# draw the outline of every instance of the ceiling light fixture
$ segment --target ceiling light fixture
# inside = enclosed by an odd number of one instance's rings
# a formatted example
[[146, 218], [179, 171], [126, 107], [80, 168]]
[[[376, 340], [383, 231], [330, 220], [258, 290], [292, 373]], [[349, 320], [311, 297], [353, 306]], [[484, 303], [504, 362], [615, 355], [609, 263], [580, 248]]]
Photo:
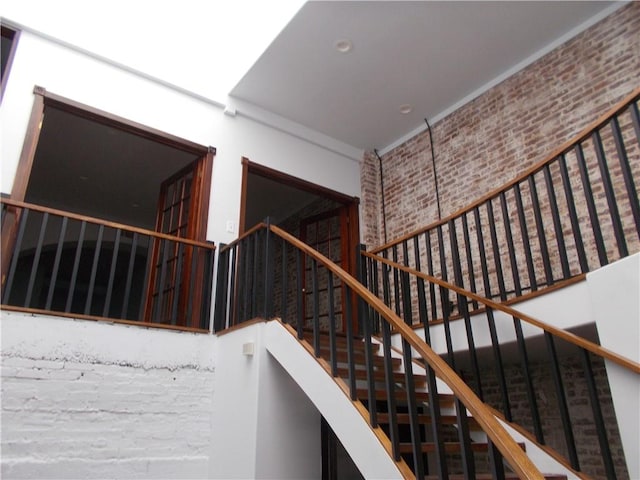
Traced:
[[352, 42], [350, 40], [346, 39], [341, 39], [336, 42], [335, 45], [336, 50], [341, 53], [348, 53], [352, 50], [353, 46]]
[[400, 113], [404, 114], [408, 114], [412, 112], [413, 108], [410, 104], [401, 104], [399, 108]]

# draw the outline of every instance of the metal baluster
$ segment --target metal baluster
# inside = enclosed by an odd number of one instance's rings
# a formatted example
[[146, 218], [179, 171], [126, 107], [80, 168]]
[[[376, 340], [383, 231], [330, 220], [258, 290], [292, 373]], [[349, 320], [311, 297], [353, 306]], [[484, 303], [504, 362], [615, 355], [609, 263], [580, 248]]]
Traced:
[[595, 205], [594, 198], [581, 143], [574, 146], [585, 198], [587, 206], [591, 224], [599, 260], [601, 266], [608, 264], [608, 260], [601, 229]]
[[532, 252], [525, 213], [523, 205], [520, 183], [516, 183], [514, 186], [514, 191], [517, 211], [525, 256], [531, 291], [536, 291], [538, 287], [535, 269], [533, 263]]
[[[464, 319], [466, 335], [467, 339], [472, 370], [476, 381], [477, 389], [477, 393], [480, 399], [483, 399], [482, 384], [478, 362], [477, 354], [467, 302], [465, 297], [461, 294], [457, 294], [457, 299], [459, 311]], [[454, 277], [456, 283], [462, 288], [463, 276], [460, 261], [459, 252], [456, 229], [454, 220], [449, 220], [449, 229], [450, 241], [453, 259]]]
[[587, 385], [594, 421], [606, 474], [608, 480], [614, 480], [617, 478], [611, 452], [606, 430], [606, 425], [604, 421], [598, 396], [593, 372], [591, 364], [589, 352], [585, 349], [581, 348], [583, 367], [585, 371], [585, 378]]
[[[395, 313], [399, 316], [401, 315], [400, 304], [400, 292], [399, 277], [399, 273], [397, 268], [393, 268], [393, 285], [395, 308]], [[392, 246], [392, 260], [396, 263], [398, 263], [398, 256], [397, 245]]]
[[[203, 284], [202, 291], [204, 292], [200, 323], [200, 328], [205, 329], [210, 329], [212, 295], [211, 297], [212, 288], [214, 263], [214, 250], [212, 249], [205, 252], [206, 260], [206, 267], [208, 272], [205, 276], [205, 281]], [[189, 305], [191, 305], [194, 296], [190, 296]], [[191, 280], [195, 281], [195, 275], [191, 275]], [[191, 318], [191, 314], [188, 309], [188, 318]]]
[[565, 196], [571, 222], [574, 239], [579, 262], [582, 273], [588, 272], [589, 268], [581, 232], [578, 218], [570, 180], [566, 163], [566, 158], [564, 154], [561, 154], [559, 160], [559, 166], [562, 179]]
[[223, 331], [226, 327], [227, 302], [229, 283], [229, 261], [230, 250], [228, 250], [226, 244], [222, 243], [219, 246], [217, 270], [215, 311], [214, 316], [214, 332]]
[[[412, 358], [411, 347], [408, 341], [403, 338], [402, 345], [403, 362], [405, 373], [405, 380], [408, 414], [409, 412], [410, 430], [412, 442], [414, 468], [414, 472], [417, 478], [424, 478], [424, 465], [422, 451], [422, 445], [420, 427], [417, 414], [417, 407], [418, 409], [412, 366]], [[408, 325], [412, 325], [412, 315], [409, 274], [406, 272], [401, 272], [402, 282], [404, 322]]]
[[[192, 272], [196, 272], [198, 267], [197, 263], [199, 258], [197, 247], [189, 247], [194, 249], [191, 259], [191, 274], [189, 277], [189, 284], [188, 291], [189, 293], [185, 317], [185, 324], [193, 323], [192, 319], [193, 311], [194, 293], [196, 290], [196, 280], [198, 280], [198, 284], [200, 287], [200, 292], [203, 298], [200, 310], [200, 324], [204, 321], [203, 316], [203, 312], [206, 306], [207, 301], [205, 300], [210, 298], [211, 291], [207, 289], [209, 274], [204, 273], [204, 279], [196, 279], [196, 275]], [[202, 259], [205, 263], [206, 266], [206, 260]]]
[[[392, 360], [391, 357], [391, 335], [389, 323], [383, 319], [382, 324], [383, 355], [385, 376], [385, 385], [388, 413], [388, 424], [390, 440], [392, 445], [392, 451], [395, 461], [400, 460], [399, 441], [399, 436], [397, 418], [397, 408], [395, 394], [395, 384]], [[386, 264], [382, 264], [383, 274], [383, 278], [388, 279], [387, 272], [383, 272], [387, 269]], [[374, 420], [370, 420], [374, 426]], [[384, 289], [389, 289], [387, 285]], [[372, 409], [370, 406], [370, 413]]]
[[270, 240], [271, 235], [270, 226], [270, 220], [268, 217], [265, 222], [266, 223], [265, 236], [265, 259], [264, 263], [265, 267], [265, 278], [264, 280], [265, 284], [264, 295], [265, 293], [264, 306], [264, 318], [269, 319], [273, 317], [273, 300], [274, 274], [272, 262], [273, 262], [272, 242]]
[[288, 284], [288, 272], [287, 267], [288, 263], [287, 254], [287, 242], [282, 238], [282, 263], [281, 268], [282, 272], [281, 285], [282, 283], [281, 302], [281, 317], [283, 322], [287, 323], [287, 298], [288, 290], [287, 292]]
[[334, 301], [333, 274], [329, 269], [325, 269], [327, 273], [328, 295], [329, 310], [328, 314], [329, 320], [329, 336], [330, 358], [331, 373], [333, 377], [337, 377], [337, 358], [336, 333]]
[[[174, 268], [176, 268], [174, 279], [172, 304], [171, 307], [171, 325], [177, 325], [178, 307], [180, 300], [180, 294], [182, 282], [182, 260], [184, 253], [184, 244], [181, 242], [176, 242], [177, 250], [175, 260], [176, 263]], [[195, 277], [191, 274], [191, 278]], [[195, 255], [192, 256], [195, 260]]]
[[367, 308], [362, 308], [362, 325], [365, 347], [365, 366], [367, 374], [367, 392], [368, 406], [370, 417], [370, 424], [374, 429], [378, 426], [376, 398], [375, 391], [375, 383], [372, 346], [371, 319]]
[[[160, 244], [160, 240], [154, 240], [152, 237], [146, 236], [148, 242], [146, 256], [146, 265], [144, 271], [144, 279], [142, 284], [143, 288], [147, 287], [146, 288], [150, 295], [152, 295], [152, 286], [148, 285], [151, 273], [152, 268], [158, 268], [154, 265], [152, 265], [153, 255], [153, 251], [156, 241]], [[140, 298], [138, 313], [138, 319], [142, 321], [146, 320], [145, 319], [146, 307], [146, 299], [144, 295]]]
[[480, 219], [480, 215], [479, 206], [473, 209], [474, 215], [474, 219], [476, 227], [476, 235], [479, 248], [480, 262], [482, 273], [484, 292], [484, 296], [487, 298], [492, 298], [490, 282], [487, 266], [484, 239]]
[[300, 249], [296, 249], [296, 256], [297, 278], [297, 293], [296, 297], [297, 301], [297, 323], [296, 327], [297, 331], [298, 339], [302, 340], [303, 338], [304, 319], [303, 304], [304, 306], [303, 297], [305, 294], [303, 286], [303, 279], [302, 253]]
[[602, 181], [612, 223], [620, 257], [624, 257], [628, 255], [628, 251], [625, 239], [622, 225], [609, 170], [606, 161], [604, 149], [601, 137], [598, 131], [592, 133], [592, 139], [594, 144]]
[[500, 192], [500, 198], [501, 210], [503, 218], [503, 222], [505, 230], [505, 236], [507, 243], [508, 251], [514, 286], [515, 295], [520, 297], [522, 291], [519, 272], [515, 253], [515, 249], [508, 210], [505, 192]]
[[[475, 275], [472, 255], [470, 241], [470, 237], [467, 216], [467, 211], [461, 215], [463, 228], [463, 232], [465, 245], [465, 250], [467, 261], [468, 273], [469, 279], [470, 289], [473, 293], [477, 293], [476, 286]], [[479, 305], [477, 301], [473, 299], [472, 304], [474, 309], [478, 309]]]
[[547, 288], [548, 287], [553, 284], [553, 274], [548, 249], [545, 232], [545, 227], [542, 217], [535, 179], [535, 175], [531, 174], [528, 178], [530, 193], [532, 201], [532, 207], [536, 224], [537, 234], [540, 246], [540, 255], [542, 258], [544, 268]]
[[13, 253], [3, 295], [3, 297], [9, 301], [17, 266], [20, 250], [21, 252], [22, 243], [27, 222], [30, 210], [25, 208], [19, 215], [19, 226], [15, 244], [13, 249]]
[[503, 457], [501, 453], [491, 440], [488, 440], [488, 448], [489, 456], [490, 470], [493, 480], [505, 480], [505, 471], [503, 461]]
[[560, 368], [554, 340], [553, 336], [549, 332], [545, 331], [544, 333], [550, 360], [550, 366], [556, 392], [558, 403], [558, 407], [562, 423], [569, 459], [573, 468], [579, 471], [580, 469], [578, 457], [566, 398], [564, 390]]
[[80, 259], [82, 253], [82, 249], [86, 227], [86, 222], [82, 220], [78, 238], [78, 242], [76, 247], [76, 251], [72, 273], [67, 300], [65, 308], [65, 312], [68, 313], [71, 311], [73, 296], [75, 292], [75, 286], [77, 278], [78, 271]]
[[229, 264], [231, 269], [230, 280], [230, 289], [229, 304], [230, 302], [229, 314], [227, 322], [229, 327], [235, 324], [239, 313], [240, 304], [238, 288], [240, 280], [241, 270], [241, 266], [238, 264], [240, 259], [239, 254], [239, 244], [235, 244], [232, 248], [229, 255]]
[[[416, 279], [418, 300], [419, 321], [427, 331], [429, 329], [428, 322], [428, 318], [426, 301], [425, 284], [424, 279], [417, 275]], [[419, 245], [418, 241], [419, 237], [413, 237], [414, 243], [414, 247], [415, 267], [417, 271], [421, 271]]]
[[[437, 235], [439, 254], [440, 261], [441, 267], [441, 276], [444, 281], [447, 281], [447, 272], [446, 257], [445, 253], [442, 229], [442, 225], [439, 225], [436, 227], [437, 231]], [[440, 296], [442, 304], [443, 318], [445, 315], [445, 310], [447, 313], [447, 317], [452, 307], [448, 294], [448, 290], [440, 288]]]
[[535, 395], [526, 347], [520, 319], [513, 317], [513, 320], [516, 333], [518, 348], [521, 360], [525, 383], [526, 391], [531, 413], [532, 421], [536, 438], [539, 443], [545, 445], [537, 402]]
[[56, 286], [64, 243], [68, 221], [68, 217], [62, 217], [62, 221], [56, 249], [56, 251], [49, 288], [45, 305], [45, 310], [50, 310], [52, 306], [54, 292]]
[[244, 251], [243, 258], [244, 263], [243, 268], [244, 272], [241, 281], [237, 284], [243, 298], [243, 310], [238, 319], [238, 324], [250, 318], [250, 303], [253, 286], [251, 281], [252, 277], [252, 272], [250, 258], [251, 260], [251, 253], [253, 249], [253, 244], [255, 241], [255, 235], [250, 236], [245, 238], [241, 247], [241, 251]]
[[118, 254], [120, 246], [121, 230], [116, 228], [116, 234], [112, 256], [111, 265], [108, 281], [107, 287], [107, 291], [102, 316], [107, 318], [109, 315], [109, 308], [111, 301], [114, 280], [118, 257]]
[[253, 255], [251, 265], [249, 266], [251, 273], [251, 293], [250, 312], [246, 317], [247, 320], [257, 317], [258, 305], [258, 301], [259, 283], [258, 274], [259, 254], [260, 248], [259, 243], [263, 232], [259, 230], [252, 235], [253, 241]]
[[355, 363], [354, 354], [353, 337], [352, 314], [352, 289], [346, 285], [344, 289], [345, 297], [345, 314], [342, 321], [346, 322], [347, 348], [347, 356], [348, 370], [350, 393], [350, 397], [353, 401], [357, 400], [357, 389], [355, 371]]
[[319, 293], [318, 289], [319, 287], [317, 262], [315, 258], [311, 258], [312, 266], [312, 277], [313, 299], [313, 336], [314, 352], [316, 357], [320, 357], [320, 335], [319, 312]]
[[638, 234], [640, 237], [640, 203], [638, 200], [638, 195], [626, 150], [624, 141], [622, 136], [618, 119], [615, 116], [611, 121], [611, 126], [619, 159], [621, 170], [625, 184], [630, 205]]
[[95, 279], [97, 272], [98, 262], [101, 252], [101, 248], [104, 231], [104, 226], [100, 225], [98, 229], [98, 236], [95, 249], [90, 277], [89, 287], [85, 304], [85, 308], [84, 311], [85, 315], [90, 314], [91, 307], [93, 299], [93, 293], [95, 285]]
[[499, 292], [500, 297], [503, 301], [507, 299], [507, 297], [502, 268], [502, 264], [500, 254], [494, 215], [493, 207], [491, 199], [488, 199], [486, 203], [486, 207], [488, 215], [489, 227], [493, 253]]
[[[428, 274], [433, 277], [434, 270], [433, 269], [432, 254], [430, 236], [430, 232], [428, 231], [424, 233], [425, 239], [426, 250], [428, 266]], [[433, 320], [437, 319], [437, 299], [435, 289], [435, 285], [429, 281], [429, 290], [431, 303], [432, 319]]]
[[154, 314], [154, 318], [150, 319], [153, 322], [161, 323], [164, 320], [161, 315], [161, 310], [164, 299], [164, 288], [166, 273], [166, 268], [168, 261], [167, 255], [171, 248], [169, 240], [159, 240], [163, 246], [162, 250], [162, 254], [163, 258], [161, 262], [161, 267], [160, 280], [157, 284], [157, 293], [156, 304]]
[[543, 171], [550, 207], [559, 254], [561, 266], [563, 274], [563, 279], [567, 279], [571, 277], [570, 269], [567, 254], [563, 230], [554, 187], [549, 164], [547, 164], [543, 169]]
[[40, 230], [32, 265], [25, 300], [24, 307], [29, 307], [31, 304], [31, 300], [36, 277], [40, 261], [41, 252], [49, 216], [49, 213], [44, 213], [40, 228]]
[[487, 307], [486, 311], [492, 345], [494, 359], [494, 363], [496, 370], [496, 376], [499, 383], [503, 408], [503, 412], [507, 421], [511, 422], [513, 420], [511, 410], [506, 381], [506, 377], [503, 364], [499, 341], [495, 324], [493, 309]]

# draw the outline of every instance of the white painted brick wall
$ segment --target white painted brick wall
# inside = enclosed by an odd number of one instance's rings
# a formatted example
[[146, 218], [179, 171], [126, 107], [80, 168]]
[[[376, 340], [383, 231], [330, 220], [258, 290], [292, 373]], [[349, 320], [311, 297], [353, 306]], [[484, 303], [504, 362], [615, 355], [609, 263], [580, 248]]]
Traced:
[[212, 438], [211, 417], [214, 386], [214, 337], [209, 336], [51, 318], [40, 318], [2, 312], [2, 471], [2, 478], [206, 478]]

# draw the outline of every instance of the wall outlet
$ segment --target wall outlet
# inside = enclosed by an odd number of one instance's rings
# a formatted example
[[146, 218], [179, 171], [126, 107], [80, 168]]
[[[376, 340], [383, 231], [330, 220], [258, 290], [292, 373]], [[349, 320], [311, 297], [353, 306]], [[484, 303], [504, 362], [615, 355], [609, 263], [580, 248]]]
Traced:
[[234, 221], [227, 221], [226, 224], [226, 232], [229, 233], [236, 233], [236, 225]]

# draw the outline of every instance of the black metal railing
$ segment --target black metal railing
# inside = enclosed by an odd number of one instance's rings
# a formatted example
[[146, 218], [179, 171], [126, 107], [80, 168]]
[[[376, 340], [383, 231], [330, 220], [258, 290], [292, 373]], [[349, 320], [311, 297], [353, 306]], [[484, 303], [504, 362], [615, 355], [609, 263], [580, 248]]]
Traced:
[[[231, 244], [219, 246], [214, 331], [220, 332], [250, 320], [280, 318], [316, 357], [323, 358], [331, 375], [342, 378], [345, 391], [351, 400], [360, 402], [368, 409], [368, 420], [373, 428], [380, 426], [390, 440], [392, 457], [412, 470], [418, 479], [430, 474], [446, 480], [449, 474], [466, 473], [469, 479], [482, 470], [489, 470], [495, 478], [504, 478], [503, 458], [523, 478], [543, 478], [520, 448], [491, 414], [487, 414], [486, 407], [437, 355], [396, 315], [354, 278], [328, 259], [282, 230], [267, 223], [256, 226]], [[492, 438], [488, 443], [473, 442], [471, 430], [485, 429]], [[449, 384], [455, 395], [438, 393], [436, 375]], [[391, 331], [400, 332], [402, 339], [398, 348], [393, 346]], [[382, 336], [379, 340], [374, 337], [374, 322], [381, 326]], [[412, 357], [416, 353], [425, 363], [415, 364]], [[478, 458], [477, 450], [486, 451], [484, 458]], [[475, 416], [474, 420], [467, 416], [467, 409]], [[410, 299], [404, 298], [405, 305], [410, 305]]]
[[[435, 277], [441, 278], [487, 298], [503, 301], [545, 288], [588, 272], [640, 250], [640, 205], [637, 185], [640, 178], [640, 118], [638, 106], [640, 90], [636, 91], [598, 121], [537, 165], [506, 185], [451, 216], [372, 251]], [[435, 317], [442, 316], [442, 304], [432, 302], [432, 307], [439, 312]], [[463, 308], [445, 295], [443, 302]], [[473, 301], [472, 308], [478, 308], [477, 302]]]
[[[395, 308], [407, 321], [414, 318], [412, 297], [417, 299], [419, 321], [424, 327], [423, 334], [427, 343], [439, 351], [451, 368], [471, 386], [479, 398], [503, 414], [505, 419], [526, 429], [540, 444], [549, 446], [567, 458], [565, 463], [575, 470], [602, 479], [628, 478], [614, 410], [612, 404], [603, 359], [616, 362], [637, 375], [640, 371], [640, 365], [602, 348], [593, 342], [548, 325], [508, 307], [382, 257], [363, 252], [363, 273], [373, 293]], [[456, 313], [462, 318], [452, 322], [452, 309], [444, 299], [453, 299], [460, 308]], [[471, 304], [479, 305], [481, 310], [470, 312]], [[431, 321], [435, 315], [442, 321], [435, 325]], [[383, 336], [389, 336], [383, 327], [379, 330]], [[398, 304], [394, 297], [401, 297]]]
[[150, 324], [200, 329], [208, 329], [210, 314], [214, 245], [170, 236], [154, 232], [8, 199], [2, 199], [2, 234], [3, 250], [3, 277], [2, 300], [3, 308], [55, 313], [71, 316], [142, 322]]

